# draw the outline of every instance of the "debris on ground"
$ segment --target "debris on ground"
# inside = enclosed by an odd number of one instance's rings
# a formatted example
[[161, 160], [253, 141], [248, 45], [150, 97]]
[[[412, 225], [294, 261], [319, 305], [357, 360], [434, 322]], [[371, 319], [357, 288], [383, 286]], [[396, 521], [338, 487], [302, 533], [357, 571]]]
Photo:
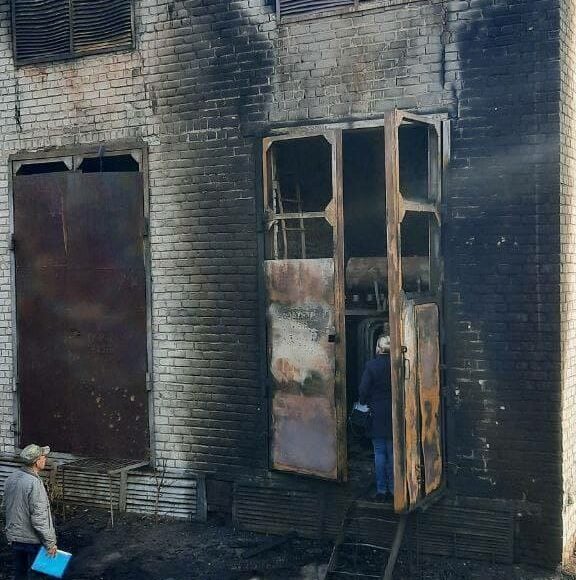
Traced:
[[[116, 519], [114, 527], [111, 527], [107, 511], [89, 510], [75, 510], [65, 521], [58, 522], [59, 547], [75, 554], [66, 577], [70, 580], [323, 580], [332, 547], [332, 541], [300, 538], [292, 534], [281, 537], [269, 536], [234, 529], [226, 518], [213, 517], [206, 523], [166, 520], [154, 523], [153, 519], [132, 515], [124, 515]], [[423, 558], [419, 573], [415, 573], [404, 556], [399, 562], [396, 578], [400, 580], [576, 580], [573, 576], [522, 567], [499, 566], [488, 563], [429, 557]], [[0, 580], [11, 579], [11, 562], [9, 549], [3, 536], [0, 542]]]

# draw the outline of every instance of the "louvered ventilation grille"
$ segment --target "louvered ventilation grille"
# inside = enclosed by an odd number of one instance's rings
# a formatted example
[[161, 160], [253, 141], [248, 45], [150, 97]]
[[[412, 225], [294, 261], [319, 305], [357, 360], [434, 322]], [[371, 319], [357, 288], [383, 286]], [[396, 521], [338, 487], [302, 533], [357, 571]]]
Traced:
[[112, 49], [131, 45], [132, 40], [131, 29], [131, 4], [125, 0], [74, 0], [74, 47], [76, 52], [81, 53], [98, 50]]
[[15, 56], [17, 64], [24, 64], [32, 62], [44, 62], [58, 58], [68, 58], [93, 53], [132, 47], [132, 7], [131, 0], [72, 0], [72, 14], [69, 0], [11, 0], [14, 17], [14, 32]]
[[64, 53], [70, 52], [70, 29], [68, 0], [14, 0], [14, 19], [16, 34], [16, 61], [27, 61], [40, 56], [48, 58]]
[[280, 0], [279, 4], [280, 14], [282, 16], [318, 11], [331, 9], [336, 7], [354, 5], [356, 0]]

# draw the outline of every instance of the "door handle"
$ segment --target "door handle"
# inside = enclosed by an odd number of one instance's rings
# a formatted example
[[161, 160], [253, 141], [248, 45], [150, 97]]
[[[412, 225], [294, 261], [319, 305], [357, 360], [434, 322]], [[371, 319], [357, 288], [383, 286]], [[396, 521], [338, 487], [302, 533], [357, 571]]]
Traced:
[[406, 357], [406, 354], [408, 350], [406, 346], [401, 346], [402, 357], [404, 380], [410, 379], [410, 359]]

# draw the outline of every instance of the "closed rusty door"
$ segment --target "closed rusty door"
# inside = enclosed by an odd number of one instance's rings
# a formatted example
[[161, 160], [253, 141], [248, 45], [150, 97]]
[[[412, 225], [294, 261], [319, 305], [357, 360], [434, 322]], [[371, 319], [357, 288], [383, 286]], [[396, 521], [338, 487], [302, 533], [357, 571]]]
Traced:
[[146, 281], [143, 250], [144, 218], [142, 175], [137, 173], [57, 173], [48, 175], [16, 176], [14, 180], [14, 217], [18, 346], [17, 350], [20, 411], [20, 445], [33, 441], [50, 445], [56, 451], [102, 457], [143, 458], [148, 455], [149, 439], [146, 380], [147, 349]]
[[264, 195], [267, 238], [267, 259], [264, 264], [266, 290], [268, 370], [270, 393], [270, 465], [274, 469], [330, 479], [345, 479], [347, 475], [345, 429], [345, 356], [342, 283], [343, 253], [341, 226], [341, 132], [332, 131], [326, 133], [264, 139]]
[[[398, 512], [414, 510], [444, 486], [444, 472], [440, 362], [440, 332], [441, 276], [440, 231], [441, 174], [447, 153], [442, 138], [447, 127], [437, 120], [398, 111], [388, 113], [385, 126], [388, 260], [388, 284], [390, 315], [393, 400], [394, 470], [395, 483], [394, 504]], [[422, 263], [425, 267], [415, 275], [408, 275], [410, 260]]]

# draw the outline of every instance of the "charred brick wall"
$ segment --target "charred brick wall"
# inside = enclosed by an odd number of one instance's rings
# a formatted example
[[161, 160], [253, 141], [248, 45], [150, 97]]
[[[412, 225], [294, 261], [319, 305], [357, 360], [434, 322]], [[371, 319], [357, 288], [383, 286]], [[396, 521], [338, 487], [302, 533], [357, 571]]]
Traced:
[[562, 63], [561, 68], [561, 140], [560, 145], [561, 161], [560, 204], [561, 280], [561, 328], [562, 380], [563, 484], [564, 493], [563, 508], [564, 547], [563, 558], [566, 562], [571, 557], [576, 539], [576, 109], [574, 99], [576, 88], [576, 8], [573, 2], [563, 1], [561, 8], [561, 25], [560, 46]]
[[0, 0], [0, 256], [0, 443], [5, 451], [13, 449], [12, 342], [7, 161], [10, 152], [131, 138], [144, 140], [149, 151], [154, 423], [153, 449], [169, 468], [200, 469], [227, 477], [265, 471], [267, 455], [265, 398], [259, 376], [257, 270], [258, 144], [263, 134], [276, 127], [379, 117], [394, 106], [423, 113], [448, 113], [452, 119], [452, 159], [445, 206], [446, 310], [446, 392], [448, 399], [448, 483], [451, 493], [505, 501], [518, 512], [518, 557], [525, 559], [560, 558], [562, 490], [560, 356], [559, 101], [558, 0], [403, 0], [366, 2], [356, 11], [291, 18], [279, 24], [268, 0], [140, 0], [136, 1], [137, 49], [132, 52], [15, 69], [11, 54], [7, 0]]
[[150, 200], [150, 244], [151, 248], [154, 427], [152, 447], [159, 461], [168, 467], [231, 471], [266, 465], [266, 422], [257, 370], [257, 339], [256, 252], [253, 139], [242, 134], [245, 124], [266, 116], [265, 102], [269, 91], [270, 47], [267, 34], [273, 11], [262, 2], [239, 3], [234, 9], [226, 2], [177, 2], [145, 0], [135, 3], [137, 38], [135, 51], [16, 69], [12, 60], [8, 2], [0, 2], [0, 95], [2, 122], [1, 147], [2, 292], [6, 294], [6, 313], [2, 315], [2, 386], [0, 431], [2, 450], [10, 451], [15, 447], [13, 381], [8, 196], [8, 155], [16, 152], [90, 144], [141, 141], [148, 149]]
[[446, 271], [445, 330], [446, 394], [448, 398], [448, 482], [452, 493], [505, 500], [517, 511], [517, 557], [524, 559], [559, 559], [561, 539], [561, 434], [559, 355], [559, 236], [558, 213], [559, 171], [559, 66], [558, 41], [559, 15], [556, 2], [422, 2], [340, 17], [302, 19], [278, 29], [278, 70], [270, 119], [283, 124], [371, 116], [396, 106], [424, 112], [448, 112], [452, 118], [452, 162], [449, 174], [444, 226]]
[[548, 558], [550, 562], [559, 559], [561, 538], [561, 447], [559, 277], [559, 231], [558, 208], [559, 176], [559, 80], [557, 34], [560, 19], [553, 2], [499, 2], [483, 1], [453, 15], [462, 24], [456, 27], [448, 53], [448, 69], [457, 69], [458, 115], [454, 120], [452, 157], [446, 219], [446, 371], [450, 425], [449, 454], [451, 487], [459, 494], [506, 499], [517, 508], [517, 556], [522, 559]]

